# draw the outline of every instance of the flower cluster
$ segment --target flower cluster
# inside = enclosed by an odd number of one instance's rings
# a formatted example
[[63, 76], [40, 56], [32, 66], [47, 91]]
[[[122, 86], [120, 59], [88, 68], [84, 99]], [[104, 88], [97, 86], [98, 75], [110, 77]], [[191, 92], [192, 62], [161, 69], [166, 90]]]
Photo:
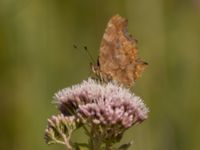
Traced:
[[[53, 116], [49, 119], [48, 118], [48, 123], [47, 127], [45, 131], [45, 137], [46, 143], [50, 144], [54, 143], [58, 143], [66, 145], [69, 147], [71, 147], [69, 143], [69, 140], [71, 137], [72, 132], [75, 130], [77, 125], [76, 124], [77, 121], [76, 121], [75, 117], [71, 116], [69, 117], [63, 115], [63, 114], [59, 114], [61, 115]], [[59, 140], [62, 139], [63, 139], [63, 141]]]
[[96, 81], [89, 78], [87, 81], [83, 81], [81, 84], [75, 85], [70, 88], [66, 88], [62, 90], [55, 94], [54, 98], [58, 106], [60, 111], [65, 115], [73, 115], [77, 114], [81, 118], [88, 121], [88, 123], [93, 124], [98, 124], [108, 126], [119, 125], [125, 128], [129, 128], [134, 124], [142, 121], [147, 118], [148, 109], [145, 106], [142, 100], [137, 96], [130, 92], [130, 90], [121, 86], [116, 83], [112, 82], [107, 83], [107, 84]]
[[[81, 83], [68, 88], [63, 89], [58, 92], [54, 95], [54, 100], [58, 107], [62, 115], [54, 116], [48, 120], [48, 126], [45, 132], [45, 136], [47, 143], [58, 143], [65, 144], [69, 148], [73, 146], [70, 146], [70, 141], [71, 133], [79, 127], [83, 127], [87, 133], [87, 135], [91, 137], [90, 145], [93, 145], [91, 149], [97, 149], [94, 147], [97, 147], [96, 143], [103, 143], [109, 147], [108, 140], [110, 143], [110, 145], [117, 142], [121, 139], [124, 132], [125, 131], [136, 123], [140, 123], [147, 118], [148, 110], [142, 100], [128, 89], [123, 86], [118, 84], [114, 82], [102, 83], [93, 79], [89, 78]], [[130, 143], [125, 145], [130, 147]], [[59, 141], [59, 139], [63, 139], [63, 141]]]

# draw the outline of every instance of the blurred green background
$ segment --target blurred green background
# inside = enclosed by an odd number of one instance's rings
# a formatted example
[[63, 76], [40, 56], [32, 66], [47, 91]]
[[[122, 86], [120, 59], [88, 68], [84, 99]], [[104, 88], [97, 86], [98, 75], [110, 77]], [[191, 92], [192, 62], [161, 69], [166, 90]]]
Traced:
[[[58, 145], [49, 146], [44, 143], [43, 136], [46, 125], [46, 119], [52, 115], [58, 113], [55, 106], [52, 103], [52, 97], [54, 93], [60, 89], [82, 81], [90, 75], [89, 63], [92, 62], [84, 51], [82, 47], [87, 46], [94, 58], [97, 58], [100, 43], [106, 24], [110, 17], [117, 13], [129, 19], [129, 32], [133, 34], [139, 41], [139, 53], [140, 57], [149, 62], [149, 67], [145, 70], [142, 78], [138, 80], [135, 86], [135, 93], [143, 98], [150, 109], [149, 119], [140, 125], [129, 130], [126, 134], [124, 141], [134, 138], [134, 143], [131, 149], [140, 150], [199, 150], [200, 144], [200, 28], [200, 0], [0, 0], [0, 7], [0, 117], [0, 149], [3, 150], [59, 150], [66, 149], [62, 146]], [[77, 134], [74, 138], [83, 139], [81, 135]], [[75, 44], [80, 48], [74, 49], [73, 44]]]

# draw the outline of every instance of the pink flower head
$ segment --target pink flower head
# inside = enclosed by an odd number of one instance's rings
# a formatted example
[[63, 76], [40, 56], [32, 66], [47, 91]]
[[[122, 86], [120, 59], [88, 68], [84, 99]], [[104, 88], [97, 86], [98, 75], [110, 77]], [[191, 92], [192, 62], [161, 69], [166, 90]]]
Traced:
[[75, 85], [69, 88], [64, 89], [55, 94], [55, 99], [58, 104], [59, 110], [65, 115], [76, 115], [82, 119], [83, 119], [89, 124], [110, 126], [109, 127], [117, 125], [121, 127], [128, 128], [135, 124], [141, 122], [147, 118], [148, 110], [142, 100], [128, 89], [118, 84], [113, 82], [106, 83], [101, 83], [90, 78], [88, 80], [84, 81], [80, 84]]

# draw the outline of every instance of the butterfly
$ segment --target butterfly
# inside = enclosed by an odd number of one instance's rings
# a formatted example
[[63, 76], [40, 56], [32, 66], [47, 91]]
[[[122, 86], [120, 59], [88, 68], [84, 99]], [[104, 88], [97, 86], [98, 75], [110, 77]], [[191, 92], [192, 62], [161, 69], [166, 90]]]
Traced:
[[127, 28], [128, 26], [128, 20], [118, 15], [114, 15], [109, 21], [106, 28], [100, 45], [99, 56], [97, 62], [97, 64], [93, 65], [92, 64], [92, 69], [95, 75], [96, 75], [102, 80], [106, 82], [111, 81], [109, 80], [114, 80], [123, 85], [131, 87], [136, 82], [134, 81], [140, 77], [142, 72], [147, 65], [147, 63], [139, 58], [138, 57], [137, 55], [138, 51], [137, 44], [137, 40], [132, 37], [128, 32]]

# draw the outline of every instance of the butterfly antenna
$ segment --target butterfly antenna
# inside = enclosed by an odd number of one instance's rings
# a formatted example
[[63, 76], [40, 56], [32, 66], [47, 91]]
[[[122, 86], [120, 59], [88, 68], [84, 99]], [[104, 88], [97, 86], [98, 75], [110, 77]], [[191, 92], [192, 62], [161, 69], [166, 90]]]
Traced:
[[95, 65], [95, 61], [93, 57], [87, 47], [88, 46], [84, 46], [84, 50], [85, 50], [87, 54], [90, 58]]
[[[96, 63], [94, 59], [87, 47], [88, 46], [85, 46], [83, 47], [85, 51], [89, 57], [89, 60], [92, 61], [91, 66], [92, 64], [96, 64]], [[73, 44], [73, 48], [76, 49], [80, 50], [78, 46], [75, 44]], [[82, 51], [81, 50], [81, 52], [82, 52]]]

